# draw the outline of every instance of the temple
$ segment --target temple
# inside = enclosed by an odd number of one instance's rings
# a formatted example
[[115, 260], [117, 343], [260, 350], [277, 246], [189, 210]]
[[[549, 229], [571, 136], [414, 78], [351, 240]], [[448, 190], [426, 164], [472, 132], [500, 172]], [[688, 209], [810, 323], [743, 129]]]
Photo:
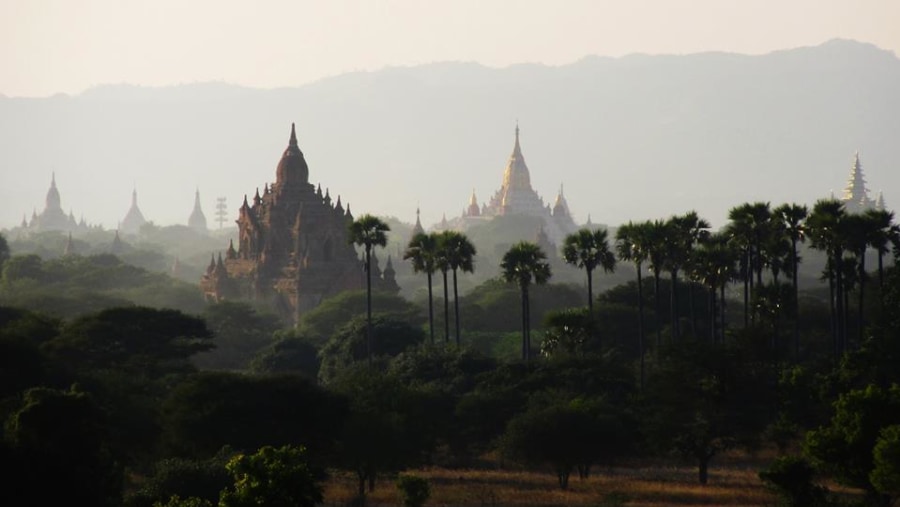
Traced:
[[434, 228], [439, 230], [448, 228], [462, 230], [481, 222], [502, 216], [521, 215], [536, 217], [542, 219], [541, 234], [557, 245], [562, 243], [565, 236], [577, 230], [577, 225], [573, 219], [561, 185], [553, 205], [545, 203], [543, 199], [531, 186], [530, 172], [523, 155], [520, 140], [520, 130], [517, 124], [515, 131], [514, 146], [504, 169], [501, 186], [486, 203], [479, 205], [474, 188], [467, 205], [458, 219], [444, 220]]
[[136, 189], [133, 189], [131, 206], [119, 226], [119, 230], [127, 234], [137, 234], [142, 226], [147, 222], [139, 208], [137, 202], [137, 194]]
[[205, 233], [208, 231], [206, 218], [201, 208], [199, 190], [198, 188], [195, 192], [195, 198], [193, 210], [188, 219], [188, 227], [200, 233]]
[[846, 211], [850, 213], [863, 213], [868, 210], [873, 209], [885, 210], [885, 207], [883, 195], [879, 192], [877, 199], [870, 198], [859, 157], [859, 154], [857, 150], [846, 187], [840, 200], [844, 203]]
[[88, 228], [83, 219], [79, 222], [75, 220], [74, 214], [70, 211], [67, 215], [63, 210], [61, 206], [61, 198], [55, 180], [55, 173], [53, 173], [51, 179], [51, 183], [46, 196], [44, 210], [39, 215], [34, 209], [30, 222], [24, 216], [21, 225], [22, 229], [39, 232], [48, 231], [57, 231], [70, 232]]
[[[323, 193], [320, 185], [316, 187], [309, 183], [309, 169], [297, 141], [295, 128], [292, 124], [289, 142], [277, 166], [275, 184], [265, 185], [262, 194], [257, 190], [251, 202], [245, 195], [237, 221], [239, 231], [237, 247], [232, 241], [224, 255], [213, 256], [200, 285], [208, 300], [243, 299], [270, 301], [283, 317], [296, 323], [303, 314], [316, 306], [324, 299], [346, 290], [365, 288], [364, 266], [348, 236], [348, 225], [354, 220], [348, 205], [345, 209], [339, 196], [334, 203], [328, 190]], [[389, 258], [388, 265], [383, 274], [374, 261], [372, 279], [375, 289], [399, 292]]]

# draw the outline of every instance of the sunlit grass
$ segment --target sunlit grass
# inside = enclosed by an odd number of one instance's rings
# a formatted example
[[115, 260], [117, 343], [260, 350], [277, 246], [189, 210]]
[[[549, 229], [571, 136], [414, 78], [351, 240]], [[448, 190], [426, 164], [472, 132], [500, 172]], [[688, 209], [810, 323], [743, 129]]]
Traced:
[[[408, 471], [428, 479], [433, 490], [429, 506], [587, 506], [622, 505], [647, 507], [664, 506], [755, 505], [773, 505], [777, 499], [758, 479], [756, 459], [751, 462], [721, 465], [710, 470], [709, 483], [705, 486], [698, 484], [696, 468], [688, 466], [636, 466], [595, 469], [589, 479], [579, 480], [576, 475], [571, 478], [568, 490], [558, 489], [556, 478], [552, 473], [510, 470], [455, 470], [432, 468]], [[326, 489], [326, 505], [349, 505], [355, 494], [356, 483], [351, 475], [337, 475], [330, 480]], [[400, 505], [400, 500], [392, 481], [382, 478], [369, 498], [369, 505]]]

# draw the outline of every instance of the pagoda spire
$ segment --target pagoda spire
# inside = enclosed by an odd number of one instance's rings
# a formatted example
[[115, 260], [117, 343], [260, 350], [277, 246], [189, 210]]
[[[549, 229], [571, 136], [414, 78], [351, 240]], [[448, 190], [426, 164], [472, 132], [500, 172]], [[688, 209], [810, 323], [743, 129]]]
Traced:
[[416, 236], [418, 234], [424, 234], [424, 229], [421, 223], [420, 216], [420, 209], [417, 205], [416, 214], [416, 221], [412, 231], [413, 236]]
[[289, 146], [292, 147], [298, 147], [298, 145], [295, 128], [295, 125], [292, 121], [291, 133], [289, 142]]

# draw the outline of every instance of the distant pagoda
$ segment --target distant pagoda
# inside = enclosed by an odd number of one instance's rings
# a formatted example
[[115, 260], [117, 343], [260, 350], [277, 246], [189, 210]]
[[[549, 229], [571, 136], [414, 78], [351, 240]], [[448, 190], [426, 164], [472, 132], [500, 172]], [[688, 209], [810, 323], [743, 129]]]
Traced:
[[870, 198], [858, 151], [856, 151], [853, 164], [851, 168], [846, 187], [840, 200], [844, 205], [847, 212], [852, 213], [862, 213], [868, 210], [877, 209], [884, 209], [884, 197], [880, 192], [877, 200]]
[[208, 231], [206, 218], [202, 210], [200, 200], [199, 189], [196, 189], [195, 194], [195, 200], [193, 210], [188, 219], [188, 227], [198, 232], [205, 233]]

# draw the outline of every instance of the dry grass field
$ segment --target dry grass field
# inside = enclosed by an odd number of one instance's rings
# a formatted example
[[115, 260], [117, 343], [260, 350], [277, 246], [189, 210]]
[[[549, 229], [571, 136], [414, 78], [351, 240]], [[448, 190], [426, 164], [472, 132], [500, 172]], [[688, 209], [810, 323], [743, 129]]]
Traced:
[[[567, 491], [560, 490], [552, 473], [500, 469], [482, 470], [454, 470], [431, 468], [407, 472], [429, 479], [432, 495], [427, 505], [434, 507], [452, 506], [466, 507], [617, 506], [653, 507], [676, 506], [755, 506], [774, 505], [777, 498], [758, 480], [757, 471], [768, 462], [767, 458], [735, 454], [715, 460], [710, 470], [709, 483], [704, 486], [698, 485], [696, 468], [685, 465], [668, 465], [660, 464], [594, 469], [589, 479], [580, 481], [574, 473]], [[355, 480], [350, 474], [332, 477], [326, 486], [326, 506], [350, 506], [355, 492]], [[398, 492], [391, 481], [383, 478], [369, 497], [368, 506], [400, 506]]]

